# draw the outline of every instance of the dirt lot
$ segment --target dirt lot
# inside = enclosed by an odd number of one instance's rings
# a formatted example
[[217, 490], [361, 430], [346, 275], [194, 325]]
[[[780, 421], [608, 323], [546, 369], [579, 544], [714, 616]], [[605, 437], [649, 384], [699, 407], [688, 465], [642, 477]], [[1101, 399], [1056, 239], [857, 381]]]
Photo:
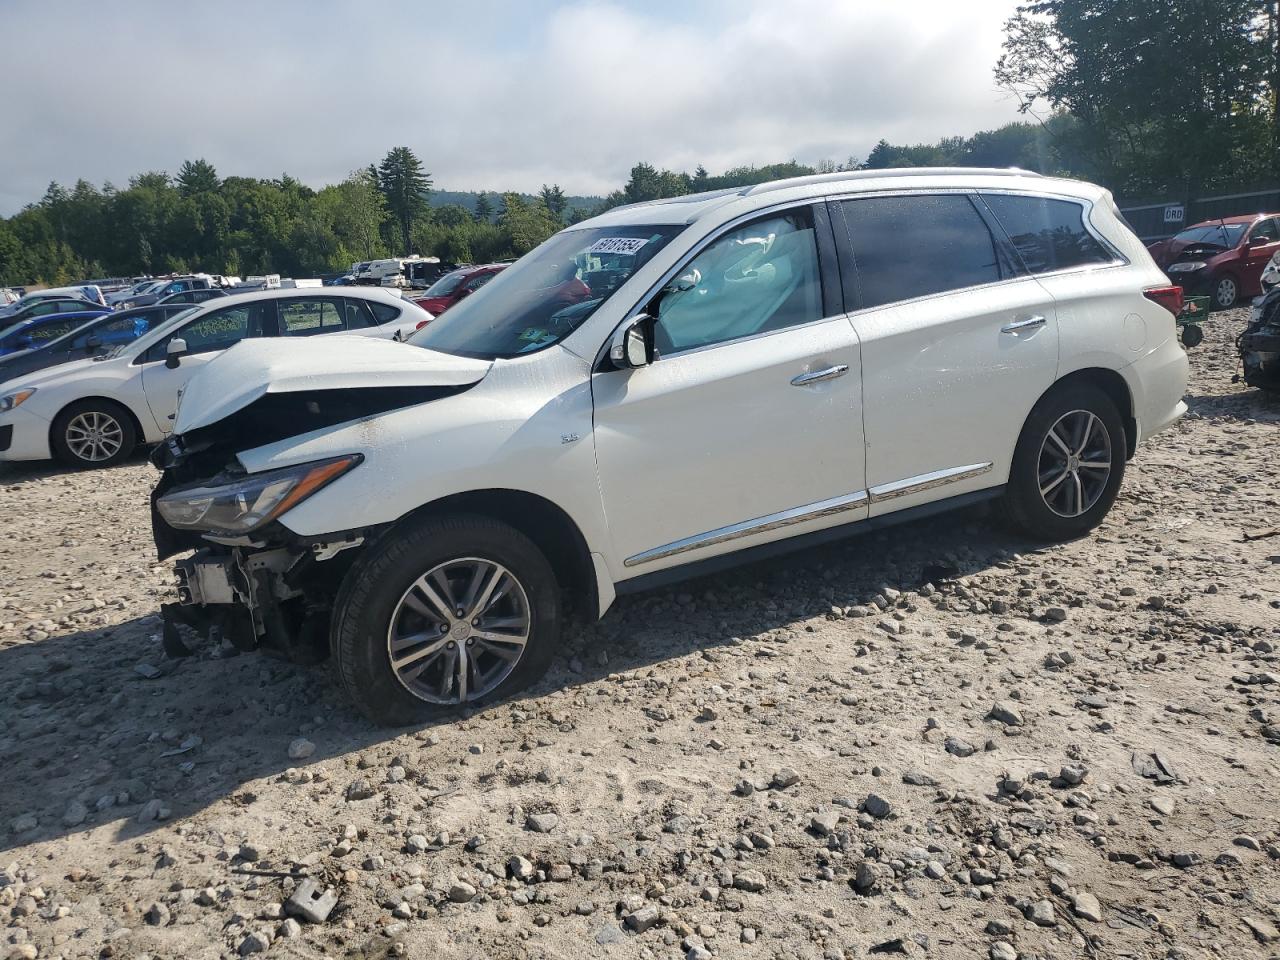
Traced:
[[[69, 474], [25, 466], [0, 472], [0, 957], [408, 956], [429, 958], [722, 957], [1237, 958], [1280, 955], [1280, 537], [1242, 543], [1242, 532], [1280, 528], [1280, 400], [1229, 383], [1242, 311], [1218, 316], [1194, 356], [1189, 417], [1140, 451], [1109, 521], [1089, 540], [1044, 549], [994, 532], [982, 512], [930, 521], [619, 603], [601, 624], [577, 636], [534, 694], [463, 719], [397, 734], [369, 727], [339, 695], [325, 670], [209, 650], [182, 662], [162, 658], [156, 612], [170, 576], [151, 556], [146, 498], [155, 474], [143, 461], [104, 473]], [[323, 923], [288, 920], [281, 907], [298, 880], [303, 873], [338, 895]]]

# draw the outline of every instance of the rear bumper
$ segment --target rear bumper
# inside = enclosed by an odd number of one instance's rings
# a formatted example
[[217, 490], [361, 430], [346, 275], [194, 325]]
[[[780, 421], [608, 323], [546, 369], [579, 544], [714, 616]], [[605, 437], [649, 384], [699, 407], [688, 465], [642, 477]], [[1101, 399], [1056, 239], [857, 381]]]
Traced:
[[1189, 373], [1189, 363], [1185, 352], [1175, 337], [1169, 337], [1160, 347], [1120, 371], [1128, 384], [1133, 401], [1138, 443], [1143, 442], [1174, 423], [1188, 411], [1185, 399]]
[[0, 461], [48, 460], [52, 457], [49, 439], [50, 426], [49, 422], [19, 407], [0, 416]]

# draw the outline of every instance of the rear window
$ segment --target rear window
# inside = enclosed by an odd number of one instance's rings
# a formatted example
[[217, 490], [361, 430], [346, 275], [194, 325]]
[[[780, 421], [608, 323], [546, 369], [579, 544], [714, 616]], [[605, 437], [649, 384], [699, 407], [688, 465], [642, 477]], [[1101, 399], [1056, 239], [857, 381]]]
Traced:
[[401, 309], [396, 306], [375, 301], [365, 301], [373, 312], [378, 324], [379, 325], [391, 322], [397, 319], [401, 314]]
[[1084, 226], [1084, 206], [1072, 201], [1039, 197], [1002, 194], [982, 194], [983, 199], [1007, 233], [1029, 271], [1038, 274], [1092, 265], [1113, 263], [1115, 259]]

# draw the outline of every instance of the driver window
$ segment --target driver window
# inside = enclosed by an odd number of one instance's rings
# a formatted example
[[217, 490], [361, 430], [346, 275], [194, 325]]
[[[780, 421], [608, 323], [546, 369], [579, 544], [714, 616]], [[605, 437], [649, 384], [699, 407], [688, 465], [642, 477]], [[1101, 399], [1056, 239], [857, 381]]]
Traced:
[[656, 312], [655, 343], [660, 356], [821, 320], [823, 315], [817, 247], [811, 212], [808, 207], [763, 218], [720, 236], [684, 266], [661, 294]]
[[1260, 222], [1254, 229], [1252, 235], [1255, 239], [1260, 238], [1266, 242], [1270, 243], [1280, 239], [1280, 229], [1275, 219], [1270, 219]]

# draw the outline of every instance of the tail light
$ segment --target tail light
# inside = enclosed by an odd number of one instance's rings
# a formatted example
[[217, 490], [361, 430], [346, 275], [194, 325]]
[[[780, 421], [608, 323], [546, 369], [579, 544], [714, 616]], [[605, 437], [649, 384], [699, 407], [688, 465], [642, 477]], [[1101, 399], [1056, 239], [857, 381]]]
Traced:
[[1181, 286], [1165, 286], [1147, 289], [1143, 291], [1146, 298], [1168, 310], [1175, 318], [1182, 312], [1184, 299], [1184, 292]]
[[426, 319], [421, 321], [416, 324], [415, 331], [420, 330], [432, 321], [430, 319]]

